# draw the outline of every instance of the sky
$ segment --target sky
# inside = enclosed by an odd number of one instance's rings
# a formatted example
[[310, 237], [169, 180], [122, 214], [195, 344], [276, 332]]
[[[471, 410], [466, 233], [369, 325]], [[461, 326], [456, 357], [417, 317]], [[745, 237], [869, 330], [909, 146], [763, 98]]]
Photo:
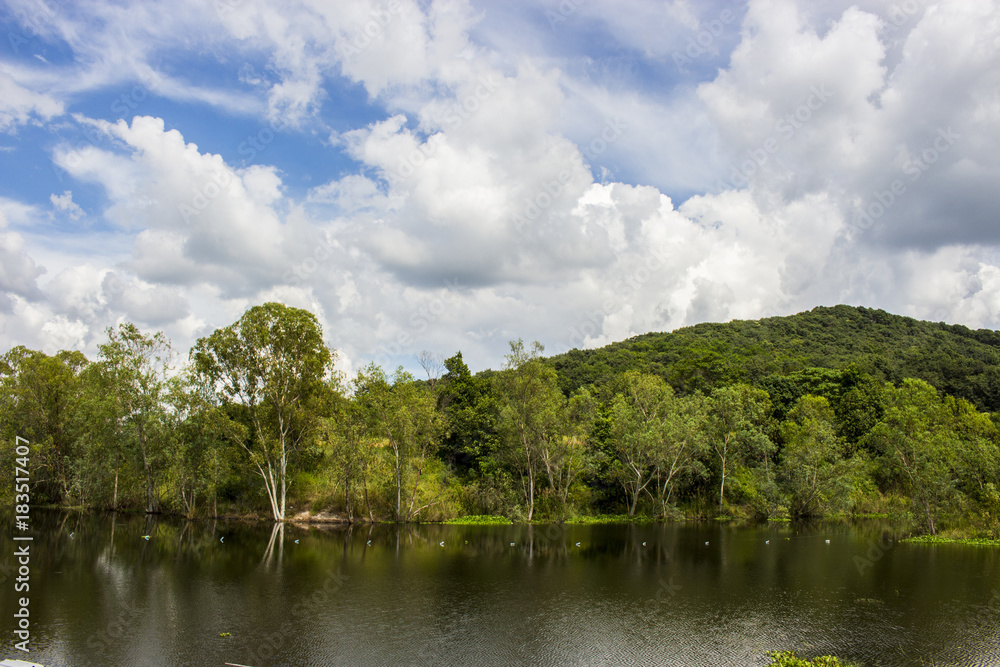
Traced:
[[415, 370], [421, 350], [446, 358], [460, 350], [472, 370], [502, 367], [509, 340], [541, 341], [547, 355], [708, 321], [762, 318], [844, 303], [977, 328], [1000, 326], [1000, 6], [986, 0], [680, 0], [443, 1], [224, 0], [1, 0], [0, 19], [0, 352], [18, 344], [48, 352], [77, 348], [94, 359], [109, 327], [131, 321], [147, 332], [164, 331], [183, 358], [195, 340], [237, 320], [250, 307], [273, 300], [314, 312], [348, 376], [370, 362]]

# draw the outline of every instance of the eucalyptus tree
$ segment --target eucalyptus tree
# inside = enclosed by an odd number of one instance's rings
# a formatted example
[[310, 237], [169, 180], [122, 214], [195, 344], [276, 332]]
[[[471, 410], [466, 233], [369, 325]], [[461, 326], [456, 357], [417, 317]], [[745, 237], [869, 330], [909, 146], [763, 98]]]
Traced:
[[117, 329], [107, 328], [108, 342], [100, 345], [98, 364], [116, 408], [121, 431], [134, 446], [144, 481], [146, 513], [158, 513], [160, 501], [158, 486], [161, 473], [166, 466], [167, 441], [171, 435], [167, 421], [166, 402], [173, 354], [170, 343], [161, 331], [151, 335], [143, 334], [133, 323], [122, 323]]
[[238, 321], [198, 340], [191, 353], [195, 370], [208, 381], [217, 400], [225, 406], [234, 406], [239, 419], [245, 421], [245, 429], [230, 421], [229, 436], [243, 447], [264, 484], [274, 520], [285, 520], [287, 494], [290, 481], [289, 469], [296, 457], [315, 434], [327, 395], [335, 357], [324, 341], [321, 326], [313, 314], [305, 310], [271, 302], [250, 308]]
[[674, 391], [661, 377], [629, 370], [621, 377], [618, 391], [611, 404], [612, 433], [617, 459], [617, 476], [625, 492], [628, 503], [628, 515], [634, 515], [640, 498], [654, 480], [661, 455], [665, 415], [669, 410]]
[[775, 446], [764, 432], [771, 401], [766, 391], [743, 384], [736, 384], [713, 390], [709, 400], [709, 415], [705, 425], [710, 445], [718, 461], [720, 474], [719, 497], [719, 511], [723, 509], [727, 477], [733, 465], [744, 465], [756, 459], [762, 459], [767, 466], [768, 457], [775, 451]]
[[663, 416], [660, 445], [655, 461], [656, 472], [655, 479], [656, 494], [660, 504], [661, 513], [667, 513], [679, 484], [686, 480], [708, 476], [703, 461], [709, 449], [705, 428], [708, 417], [706, 399], [700, 392], [687, 396], [671, 395], [668, 400], [667, 410]]
[[559, 388], [555, 370], [542, 362], [540, 355], [544, 348], [537, 340], [527, 351], [521, 339], [509, 342], [510, 352], [506, 357], [505, 370], [498, 379], [500, 408], [499, 421], [501, 436], [500, 458], [514, 470], [519, 479], [527, 511], [527, 519], [531, 521], [535, 508], [537, 483], [543, 462], [543, 449], [560, 435], [561, 414], [566, 400]]

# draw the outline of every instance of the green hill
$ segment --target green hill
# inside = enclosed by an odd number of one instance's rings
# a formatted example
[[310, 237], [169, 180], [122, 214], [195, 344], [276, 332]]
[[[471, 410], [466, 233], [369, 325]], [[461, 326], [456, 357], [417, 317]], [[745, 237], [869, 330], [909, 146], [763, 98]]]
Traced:
[[917, 320], [876, 309], [842, 305], [818, 308], [790, 316], [700, 324], [667, 333], [648, 333], [598, 349], [570, 351], [547, 360], [558, 370], [562, 389], [567, 393], [587, 384], [603, 385], [626, 370], [637, 369], [662, 375], [678, 392], [706, 391], [717, 385], [741, 381], [759, 384], [769, 375], [785, 375], [811, 367], [842, 369], [851, 364], [879, 379], [897, 383], [908, 377], [923, 379], [943, 392], [972, 401], [980, 410], [1000, 411], [1000, 332]]

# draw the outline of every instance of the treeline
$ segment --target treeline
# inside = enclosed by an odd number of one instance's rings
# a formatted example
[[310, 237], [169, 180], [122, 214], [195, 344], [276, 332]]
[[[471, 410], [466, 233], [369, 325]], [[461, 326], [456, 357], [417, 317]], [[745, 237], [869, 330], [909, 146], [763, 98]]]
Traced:
[[584, 384], [562, 358], [544, 359], [541, 345], [512, 341], [503, 369], [472, 374], [459, 353], [441, 362], [426, 354], [420, 360], [428, 376], [419, 380], [399, 368], [391, 374], [372, 364], [348, 379], [338, 375], [316, 318], [306, 311], [270, 302], [250, 309], [235, 323], [199, 340], [184, 360], [161, 334], [147, 335], [128, 323], [111, 330], [95, 361], [73, 351], [49, 355], [17, 346], [0, 360], [0, 425], [4, 439], [2, 494], [13, 494], [14, 436], [30, 440], [33, 503], [179, 513], [187, 516], [266, 515], [280, 521], [301, 510], [330, 512], [352, 521], [426, 521], [473, 514], [498, 514], [517, 520], [555, 520], [600, 513], [666, 518], [726, 516], [757, 519], [879, 513], [911, 520], [933, 535], [944, 528], [987, 537], [1000, 534], [1000, 436], [994, 416], [915, 377], [888, 381], [852, 362], [838, 368], [789, 365], [784, 371], [717, 377], [635, 359]]

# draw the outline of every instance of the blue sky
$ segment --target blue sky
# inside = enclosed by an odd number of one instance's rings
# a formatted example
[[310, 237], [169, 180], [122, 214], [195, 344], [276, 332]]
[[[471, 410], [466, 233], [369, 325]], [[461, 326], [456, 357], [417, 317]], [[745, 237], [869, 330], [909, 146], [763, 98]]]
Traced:
[[107, 327], [126, 321], [167, 333], [182, 356], [197, 338], [230, 323], [255, 304], [276, 300], [314, 311], [347, 374], [370, 361], [414, 369], [420, 350], [448, 357], [459, 349], [473, 368], [499, 367], [510, 339], [540, 340], [550, 354], [700, 322], [756, 318], [840, 303], [865, 305], [922, 318], [996, 329], [1000, 320], [1000, 158], [1000, 13], [996, 2], [753, 0], [749, 1], [369, 2], [230, 0], [126, 3], [7, 0], [0, 11], [0, 348], [79, 349], [93, 357]]

